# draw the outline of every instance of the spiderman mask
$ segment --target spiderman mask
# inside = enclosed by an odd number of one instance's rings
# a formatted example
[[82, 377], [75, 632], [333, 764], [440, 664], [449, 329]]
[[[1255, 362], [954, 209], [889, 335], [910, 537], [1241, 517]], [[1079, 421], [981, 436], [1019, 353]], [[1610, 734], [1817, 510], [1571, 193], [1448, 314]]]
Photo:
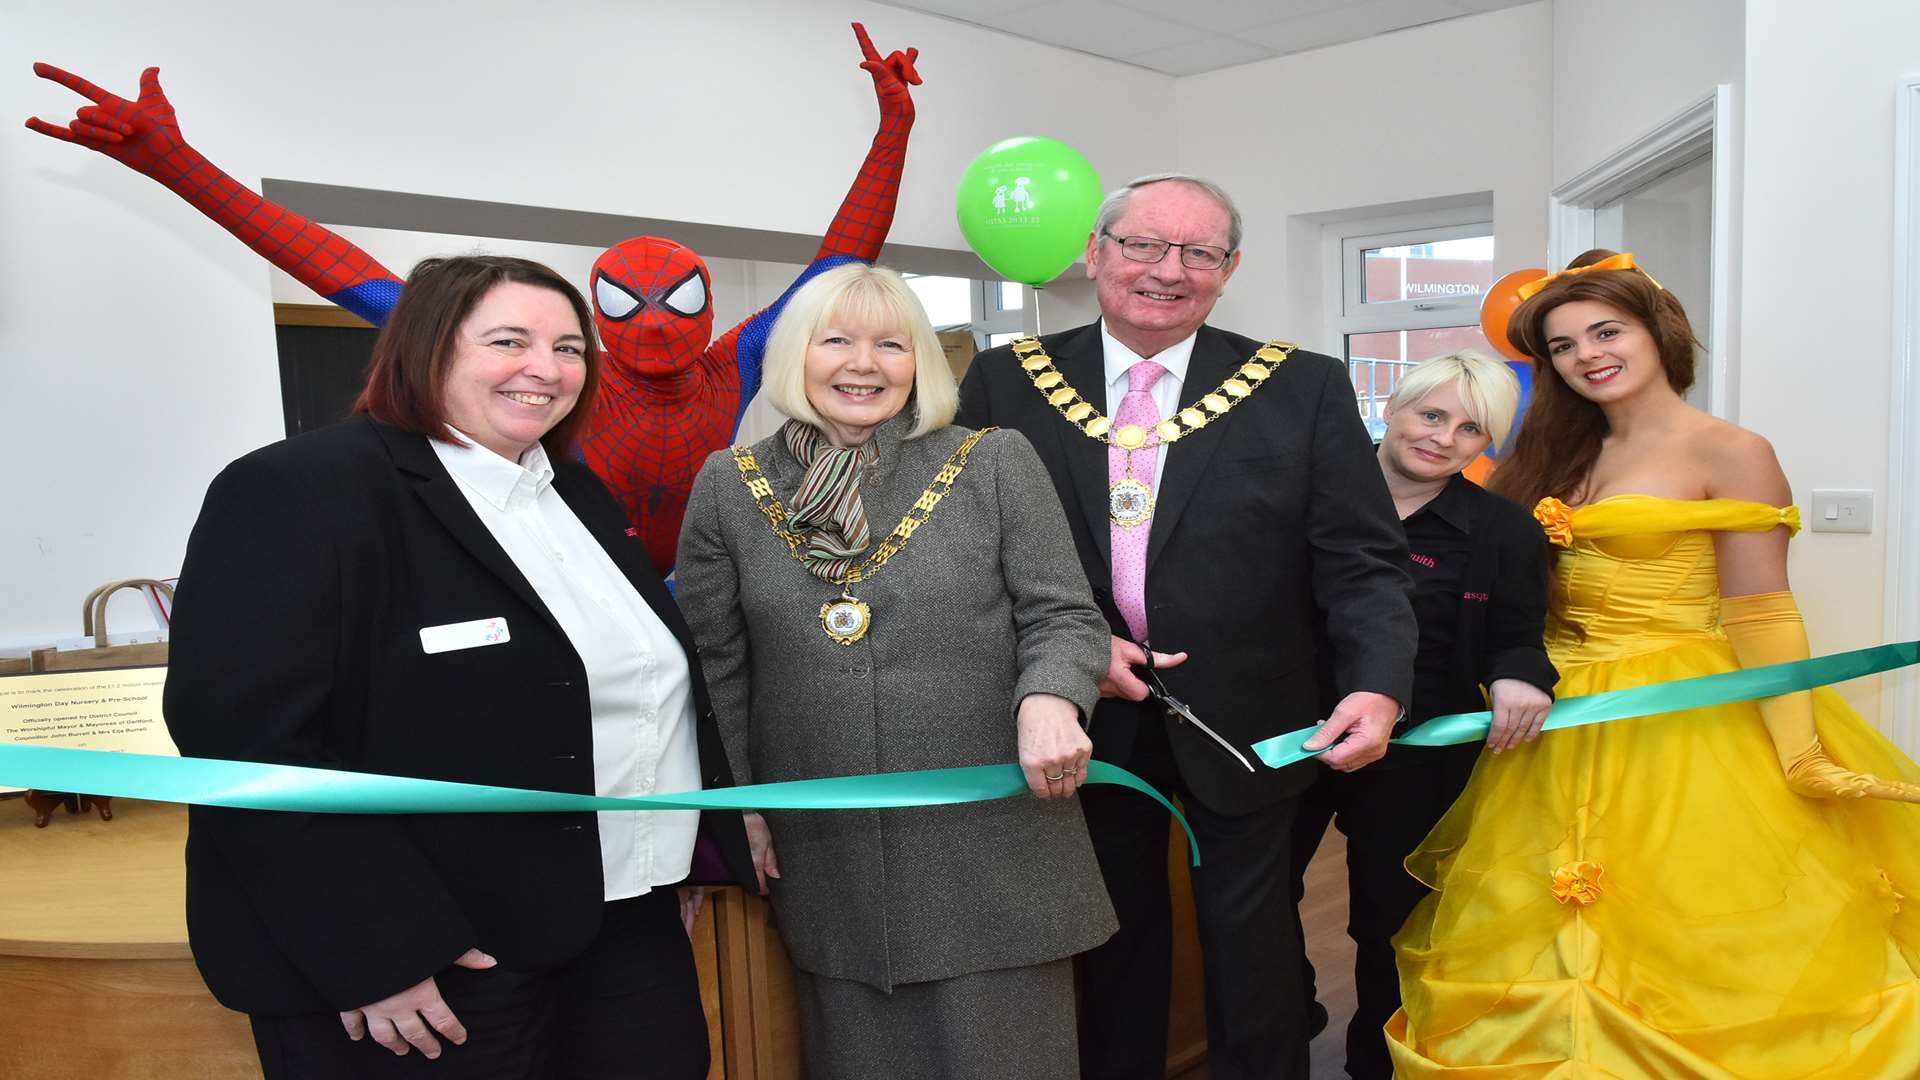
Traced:
[[657, 237], [636, 237], [612, 246], [596, 260], [592, 274], [592, 296], [596, 324], [610, 361], [630, 373], [650, 380], [688, 372], [707, 348], [713, 333], [710, 272], [699, 254], [673, 241]]

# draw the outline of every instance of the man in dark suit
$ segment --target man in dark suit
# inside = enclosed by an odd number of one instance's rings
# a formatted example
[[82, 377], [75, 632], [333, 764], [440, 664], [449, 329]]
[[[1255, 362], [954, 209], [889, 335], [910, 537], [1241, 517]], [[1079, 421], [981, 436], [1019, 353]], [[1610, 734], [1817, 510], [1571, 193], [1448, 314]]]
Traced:
[[[1014, 427], [1028, 436], [1048, 466], [1071, 523], [1081, 561], [1114, 633], [1112, 664], [1090, 730], [1096, 754], [1181, 797], [1202, 849], [1193, 887], [1205, 966], [1210, 1065], [1217, 1080], [1307, 1076], [1309, 1034], [1302, 980], [1304, 946], [1289, 887], [1290, 827], [1299, 797], [1321, 766], [1350, 771], [1378, 759], [1409, 695], [1416, 634], [1409, 604], [1406, 545], [1343, 365], [1333, 358], [1220, 331], [1204, 322], [1239, 261], [1240, 217], [1224, 190], [1195, 178], [1164, 174], [1134, 181], [1105, 200], [1086, 250], [1102, 313], [1101, 322], [981, 354], [963, 384], [960, 423]], [[1083, 789], [1089, 828], [1122, 929], [1106, 944], [1082, 956], [1082, 1076], [1144, 1079], [1164, 1076], [1171, 969], [1171, 905], [1165, 869], [1168, 819], [1148, 801], [1122, 791]], [[1320, 761], [1272, 771], [1252, 758], [1250, 743], [1319, 722]], [[1132, 667], [1146, 663], [1149, 637], [1165, 688], [1250, 762], [1252, 770], [1155, 698]], [[1322, 683], [1340, 694], [1330, 714], [1323, 711]]]

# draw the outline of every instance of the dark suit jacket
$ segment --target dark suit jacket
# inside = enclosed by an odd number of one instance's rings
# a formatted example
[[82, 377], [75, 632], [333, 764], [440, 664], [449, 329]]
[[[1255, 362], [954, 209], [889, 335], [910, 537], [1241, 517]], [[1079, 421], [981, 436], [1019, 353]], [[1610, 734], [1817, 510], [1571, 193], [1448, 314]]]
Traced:
[[[1324, 355], [1298, 350], [1230, 413], [1169, 447], [1150, 532], [1145, 596], [1152, 644], [1159, 652], [1189, 651], [1189, 662], [1163, 672], [1164, 681], [1204, 722], [1242, 747], [1259, 771], [1250, 774], [1195, 733], [1177, 729], [1169, 733], [1181, 774], [1195, 796], [1219, 813], [1243, 814], [1303, 791], [1320, 765], [1307, 763], [1277, 771], [1261, 766], [1245, 748], [1261, 739], [1310, 725], [1323, 716], [1315, 670], [1323, 668], [1340, 694], [1366, 689], [1409, 702], [1417, 636], [1409, 603], [1406, 543], [1343, 365]], [[1068, 515], [1084, 570], [1115, 634], [1126, 636], [1125, 624], [1112, 600], [1106, 447], [1070, 426], [1031, 384], [1007, 346], [976, 357], [962, 388], [960, 424], [1016, 428], [1026, 434], [1048, 467]], [[1104, 358], [1097, 323], [1041, 339], [1069, 383], [1105, 412]], [[1263, 343], [1202, 326], [1182, 390], [1183, 403], [1213, 390]], [[1089, 726], [1097, 757], [1125, 766], [1139, 722], [1159, 722], [1159, 708], [1109, 699], [1100, 704]], [[1315, 624], [1324, 617], [1328, 655], [1316, 655]]]
[[[560, 627], [470, 506], [425, 439], [361, 417], [247, 454], [215, 478], [189, 541], [172, 626], [171, 664], [164, 702], [169, 729], [183, 755], [294, 764], [589, 794], [594, 788], [588, 685], [583, 665]], [[187, 851], [189, 932], [196, 961], [214, 994], [229, 1007], [262, 1015], [344, 1010], [376, 1001], [432, 975], [472, 946], [512, 968], [564, 962], [592, 942], [602, 917], [603, 883], [595, 818], [591, 813], [371, 816], [255, 812], [193, 807]], [[710, 787], [731, 784], [689, 632], [618, 505], [583, 464], [554, 459], [554, 488], [689, 653], [703, 780]], [[505, 616], [510, 642], [428, 655], [421, 649], [420, 628]], [[753, 881], [738, 814], [705, 817], [740, 881]]]

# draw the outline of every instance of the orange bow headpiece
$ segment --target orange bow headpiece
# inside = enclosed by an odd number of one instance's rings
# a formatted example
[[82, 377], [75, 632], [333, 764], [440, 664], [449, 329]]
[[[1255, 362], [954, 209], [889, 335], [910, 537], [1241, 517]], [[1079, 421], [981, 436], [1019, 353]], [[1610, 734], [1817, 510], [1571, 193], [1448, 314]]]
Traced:
[[1507, 323], [1519, 306], [1557, 279], [1596, 270], [1638, 270], [1658, 287], [1659, 283], [1637, 265], [1633, 255], [1621, 252], [1591, 265], [1550, 273], [1543, 268], [1530, 268], [1513, 271], [1503, 276], [1490, 287], [1484, 296], [1480, 315], [1482, 331], [1487, 341], [1508, 357], [1524, 363], [1534, 363], [1533, 359], [1510, 342], [1506, 335]]
[[1529, 299], [1551, 283], [1564, 277], [1602, 270], [1638, 270], [1652, 282], [1657, 288], [1661, 288], [1660, 283], [1643, 269], [1638, 267], [1634, 257], [1631, 253], [1620, 253], [1587, 266], [1570, 268], [1550, 274], [1518, 286], [1516, 291], [1520, 302]]

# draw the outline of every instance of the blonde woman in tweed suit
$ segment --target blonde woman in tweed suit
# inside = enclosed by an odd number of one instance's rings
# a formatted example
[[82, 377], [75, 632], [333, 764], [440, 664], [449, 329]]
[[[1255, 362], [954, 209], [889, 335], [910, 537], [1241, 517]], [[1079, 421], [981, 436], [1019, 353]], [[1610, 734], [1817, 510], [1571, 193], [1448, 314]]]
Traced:
[[[958, 392], [925, 311], [893, 271], [852, 263], [821, 274], [796, 292], [771, 334], [764, 392], [790, 422], [751, 448], [751, 462], [727, 450], [709, 458], [694, 487], [678, 554], [679, 599], [697, 639], [726, 750], [741, 784], [1019, 761], [1033, 796], [955, 807], [748, 815], [755, 856], [795, 968], [808, 1073], [819, 1080], [1077, 1076], [1071, 956], [1106, 940], [1116, 926], [1075, 794], [1092, 748], [1083, 730], [1109, 659], [1108, 626], [1093, 602], [1050, 478], [1022, 435], [990, 430], [958, 456], [972, 432], [951, 426]], [[964, 465], [905, 546], [876, 566], [874, 555], [949, 463]], [[747, 481], [767, 480], [794, 545], [778, 533]]]

